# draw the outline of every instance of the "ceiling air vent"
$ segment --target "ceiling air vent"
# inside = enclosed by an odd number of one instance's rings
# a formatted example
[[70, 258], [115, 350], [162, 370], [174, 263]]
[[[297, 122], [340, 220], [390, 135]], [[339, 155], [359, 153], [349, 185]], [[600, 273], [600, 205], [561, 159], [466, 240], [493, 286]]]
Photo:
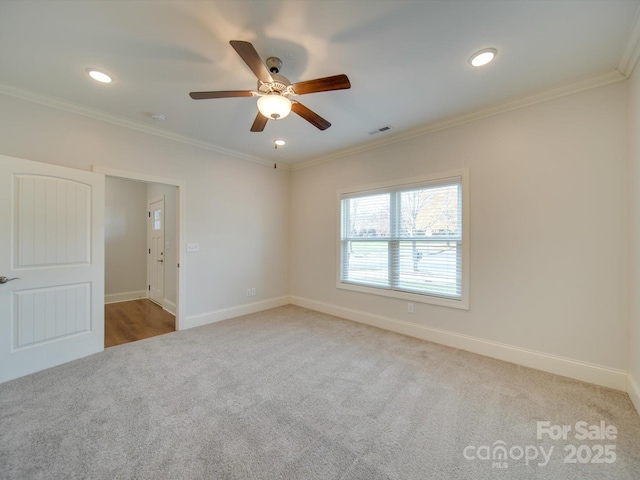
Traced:
[[369, 132], [368, 131], [369, 135], [376, 135], [376, 134], [390, 130], [392, 128], [389, 126], [385, 126]]

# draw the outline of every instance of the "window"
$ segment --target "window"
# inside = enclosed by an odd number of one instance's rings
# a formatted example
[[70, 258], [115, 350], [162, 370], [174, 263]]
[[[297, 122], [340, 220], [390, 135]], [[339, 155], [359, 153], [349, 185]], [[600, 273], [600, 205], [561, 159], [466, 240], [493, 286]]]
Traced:
[[455, 174], [428, 178], [412, 183], [378, 186], [340, 193], [340, 246], [338, 287], [348, 289], [424, 302], [468, 309], [468, 258], [466, 218], [466, 171], [455, 172]]
[[163, 227], [161, 225], [162, 223], [162, 211], [160, 210], [154, 210], [153, 213], [153, 230], [159, 230]]

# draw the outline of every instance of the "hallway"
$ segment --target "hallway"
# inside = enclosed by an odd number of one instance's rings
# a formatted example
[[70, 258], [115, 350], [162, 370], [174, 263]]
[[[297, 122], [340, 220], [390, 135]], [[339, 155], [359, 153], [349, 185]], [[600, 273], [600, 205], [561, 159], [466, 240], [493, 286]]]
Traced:
[[147, 299], [105, 304], [105, 348], [135, 341], [175, 331], [175, 316], [164, 310], [159, 306]]

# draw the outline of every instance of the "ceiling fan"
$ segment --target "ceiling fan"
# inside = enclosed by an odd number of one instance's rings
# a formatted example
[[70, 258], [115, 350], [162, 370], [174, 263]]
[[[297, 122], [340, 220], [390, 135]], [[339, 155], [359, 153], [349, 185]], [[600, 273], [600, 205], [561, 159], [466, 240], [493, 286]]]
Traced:
[[257, 91], [245, 90], [200, 92], [190, 92], [190, 97], [197, 100], [204, 99], [239, 97], [258, 97], [258, 113], [251, 128], [251, 132], [262, 132], [269, 119], [280, 119], [285, 117], [292, 111], [319, 129], [324, 131], [332, 124], [316, 113], [290, 97], [313, 93], [336, 90], [347, 89], [351, 87], [348, 77], [343, 74], [306, 81], [292, 84], [286, 77], [278, 74], [282, 64], [281, 60], [275, 57], [268, 57], [265, 65], [252, 44], [245, 41], [231, 40], [230, 44], [258, 78]]

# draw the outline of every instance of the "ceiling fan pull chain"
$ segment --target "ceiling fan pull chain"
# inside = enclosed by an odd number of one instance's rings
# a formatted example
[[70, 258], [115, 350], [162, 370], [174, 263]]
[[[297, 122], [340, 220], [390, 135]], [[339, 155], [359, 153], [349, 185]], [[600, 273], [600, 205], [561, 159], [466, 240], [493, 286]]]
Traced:
[[278, 132], [278, 119], [275, 119], [274, 124], [274, 136], [275, 134], [274, 143], [274, 148], [276, 151], [278, 147], [278, 143], [275, 141], [279, 139]]

